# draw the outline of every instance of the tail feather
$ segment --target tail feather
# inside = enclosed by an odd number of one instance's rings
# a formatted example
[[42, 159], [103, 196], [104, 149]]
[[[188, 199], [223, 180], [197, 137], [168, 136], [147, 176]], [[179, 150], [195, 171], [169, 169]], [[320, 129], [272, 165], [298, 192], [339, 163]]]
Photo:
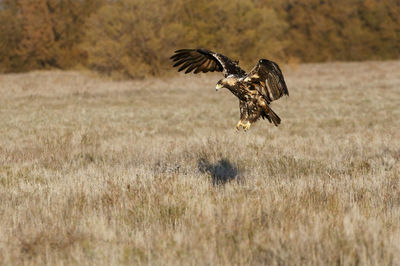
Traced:
[[279, 116], [267, 105], [267, 106], [264, 110], [262, 114], [262, 117], [267, 119], [276, 126], [278, 126], [280, 124], [281, 120]]

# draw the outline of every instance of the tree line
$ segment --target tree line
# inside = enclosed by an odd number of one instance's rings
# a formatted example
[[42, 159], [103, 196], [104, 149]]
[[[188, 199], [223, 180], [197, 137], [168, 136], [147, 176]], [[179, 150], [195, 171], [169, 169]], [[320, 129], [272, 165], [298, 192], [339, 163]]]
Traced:
[[320, 62], [324, 61], [373, 60], [398, 59], [400, 55], [400, 0], [196, 0], [0, 0], [0, 72], [4, 73], [56, 68], [63, 69], [86, 68], [118, 78], [138, 78], [163, 74], [171, 70], [169, 57], [176, 48], [201, 47], [221, 52], [234, 59], [240, 59], [243, 67], [249, 67], [262, 57], [280, 61]]

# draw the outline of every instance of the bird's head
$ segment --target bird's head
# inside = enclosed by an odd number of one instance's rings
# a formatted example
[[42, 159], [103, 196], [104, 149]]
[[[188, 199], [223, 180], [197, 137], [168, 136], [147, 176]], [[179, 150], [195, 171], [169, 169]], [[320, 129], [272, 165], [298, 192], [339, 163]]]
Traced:
[[224, 87], [223, 78], [221, 81], [220, 79], [216, 85], [216, 91], [217, 91], [222, 88]]
[[222, 88], [228, 88], [228, 89], [236, 85], [237, 81], [238, 80], [234, 77], [229, 77], [219, 80], [217, 84], [216, 85], [216, 91], [217, 91]]

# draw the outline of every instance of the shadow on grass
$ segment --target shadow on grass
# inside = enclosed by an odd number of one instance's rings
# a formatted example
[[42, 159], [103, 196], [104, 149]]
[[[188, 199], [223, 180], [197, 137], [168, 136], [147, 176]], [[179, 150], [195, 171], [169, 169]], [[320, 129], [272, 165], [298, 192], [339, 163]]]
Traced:
[[213, 185], [223, 185], [229, 182], [238, 178], [239, 174], [238, 168], [234, 166], [226, 159], [222, 159], [216, 163], [211, 163], [207, 160], [203, 158], [198, 161], [198, 166], [199, 170], [203, 173], [206, 173], [210, 175], [212, 179]]

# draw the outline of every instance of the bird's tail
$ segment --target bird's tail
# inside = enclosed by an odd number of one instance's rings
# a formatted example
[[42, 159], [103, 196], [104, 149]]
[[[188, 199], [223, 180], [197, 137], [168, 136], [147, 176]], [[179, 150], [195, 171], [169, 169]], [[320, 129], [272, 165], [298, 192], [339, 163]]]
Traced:
[[274, 123], [275, 126], [278, 126], [280, 124], [281, 120], [279, 116], [267, 105], [266, 106], [263, 111], [262, 116], [264, 118], [266, 118], [270, 121], [268, 122]]

